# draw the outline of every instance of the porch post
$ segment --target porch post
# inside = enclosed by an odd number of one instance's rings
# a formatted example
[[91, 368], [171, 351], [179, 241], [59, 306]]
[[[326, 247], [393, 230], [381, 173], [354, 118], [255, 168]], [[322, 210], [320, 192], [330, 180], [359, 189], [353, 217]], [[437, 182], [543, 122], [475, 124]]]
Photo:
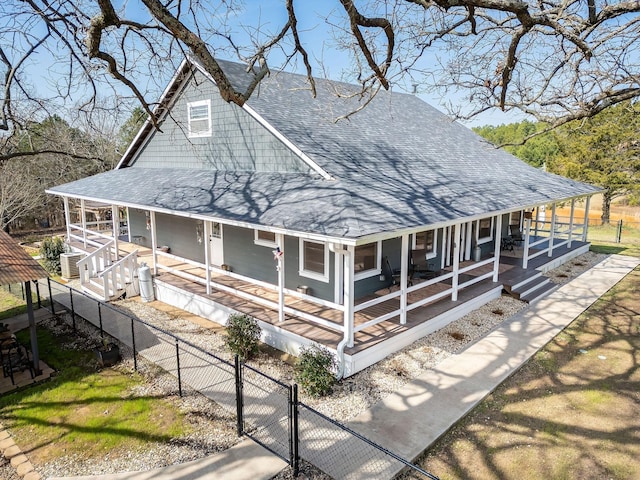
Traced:
[[528, 218], [525, 218], [524, 225], [525, 235], [523, 249], [523, 260], [522, 269], [526, 269], [528, 265], [529, 249], [531, 224], [532, 220]]
[[589, 222], [589, 211], [591, 195], [586, 198], [585, 209], [584, 220], [583, 229], [582, 240], [583, 242], [587, 242], [587, 237]]
[[474, 222], [469, 221], [471, 222], [467, 222], [466, 227], [465, 243], [464, 254], [463, 260], [469, 260], [473, 257], [471, 256], [472, 238], [472, 226]]
[[117, 205], [112, 205], [112, 228], [114, 240], [114, 244], [116, 257], [116, 262], [119, 258], [119, 238], [118, 240], [119, 232], [119, 214]]
[[206, 294], [209, 295], [211, 294], [211, 281], [210, 258], [210, 221], [204, 221], [203, 224], [204, 249], [205, 267], [206, 289]]
[[553, 243], [555, 235], [556, 221], [556, 202], [552, 203], [552, 215], [550, 231], [549, 242], [548, 257], [552, 257], [553, 249]]
[[150, 221], [151, 243], [152, 252], [153, 270], [153, 274], [156, 275], [158, 274], [157, 262], [158, 264], [157, 255], [157, 250], [156, 227], [156, 220], [154, 211], [150, 211]]
[[[285, 297], [284, 293], [285, 279], [284, 270], [285, 272], [285, 258], [283, 254], [277, 258], [278, 286], [278, 318], [279, 322], [284, 322], [285, 318], [285, 314], [284, 310], [285, 306]], [[279, 248], [281, 252], [284, 252], [284, 235], [280, 233], [275, 234], [276, 244]]]
[[536, 207], [535, 223], [534, 232], [534, 237], [538, 237], [539, 221], [540, 205], [539, 205], [537, 206]]
[[459, 273], [460, 256], [461, 248], [461, 229], [462, 225], [458, 223], [454, 227], [454, 254], [453, 256], [454, 260], [453, 266], [452, 289], [452, 301], [457, 301], [458, 295]]
[[572, 243], [573, 229], [574, 225], [575, 203], [575, 198], [571, 200], [570, 221], [569, 226], [568, 241], [567, 248], [571, 249]]
[[353, 347], [354, 343], [354, 259], [355, 247], [349, 246], [344, 252], [344, 338], [347, 342], [347, 347]]
[[441, 259], [441, 270], [444, 270], [446, 266], [446, 260], [448, 237], [449, 227], [445, 227], [445, 228], [440, 229], [436, 232], [436, 236], [441, 230], [442, 232]]
[[87, 242], [86, 221], [85, 200], [81, 198], [81, 207], [82, 223], [83, 239], [83, 243], [85, 250], [87, 247]]
[[344, 289], [344, 260], [342, 254], [338, 249], [334, 253], [334, 259], [335, 273], [334, 277], [335, 282], [334, 295], [334, 303], [338, 304], [342, 304], [343, 295]]
[[68, 197], [63, 197], [64, 209], [65, 220], [67, 233], [67, 242], [71, 242], [71, 232], [70, 221], [71, 223], [70, 216], [70, 208], [69, 201]]
[[498, 282], [500, 262], [501, 244], [502, 219], [502, 215], [497, 215], [495, 223], [494, 248], [494, 261], [493, 282]]
[[402, 234], [401, 259], [401, 266], [400, 289], [401, 293], [400, 298], [400, 324], [406, 324], [407, 290], [408, 266], [409, 234]]

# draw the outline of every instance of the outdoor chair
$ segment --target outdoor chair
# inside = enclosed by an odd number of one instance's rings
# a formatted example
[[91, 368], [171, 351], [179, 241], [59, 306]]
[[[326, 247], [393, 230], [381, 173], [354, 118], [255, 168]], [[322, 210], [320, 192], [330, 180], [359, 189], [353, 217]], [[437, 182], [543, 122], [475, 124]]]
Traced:
[[35, 378], [35, 371], [32, 362], [29, 358], [29, 355], [27, 349], [16, 341], [15, 340], [12, 344], [4, 346], [2, 352], [2, 364], [4, 377], [10, 377], [12, 384], [15, 384], [14, 374], [28, 370], [32, 379]]
[[427, 279], [434, 278], [441, 273], [433, 263], [428, 262], [427, 258], [427, 250], [423, 249], [418, 249], [416, 250], [411, 250], [410, 267], [410, 282], [412, 285], [414, 278]]
[[512, 240], [517, 247], [522, 246], [522, 245], [524, 241], [524, 237], [522, 231], [516, 226], [510, 226], [510, 236]]

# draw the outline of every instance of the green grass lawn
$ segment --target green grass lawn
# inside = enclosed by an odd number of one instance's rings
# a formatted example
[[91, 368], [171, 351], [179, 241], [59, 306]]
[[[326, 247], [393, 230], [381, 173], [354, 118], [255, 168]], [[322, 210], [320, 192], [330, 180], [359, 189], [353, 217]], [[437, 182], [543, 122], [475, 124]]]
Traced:
[[[43, 328], [38, 331], [41, 358], [59, 372], [50, 381], [28, 389], [0, 397], [0, 422], [10, 430], [15, 441], [29, 456], [33, 464], [42, 464], [64, 455], [78, 455], [82, 458], [103, 458], [107, 451], [112, 456], [148, 448], [155, 442], [164, 443], [189, 433], [190, 426], [184, 421], [177, 405], [166, 398], [135, 394], [136, 388], [145, 382], [136, 373], [108, 369], [98, 370], [94, 352], [89, 350], [70, 350], [63, 346], [65, 339], [72, 338], [72, 332], [60, 338]], [[24, 331], [18, 335], [23, 343], [28, 342], [28, 332]]]

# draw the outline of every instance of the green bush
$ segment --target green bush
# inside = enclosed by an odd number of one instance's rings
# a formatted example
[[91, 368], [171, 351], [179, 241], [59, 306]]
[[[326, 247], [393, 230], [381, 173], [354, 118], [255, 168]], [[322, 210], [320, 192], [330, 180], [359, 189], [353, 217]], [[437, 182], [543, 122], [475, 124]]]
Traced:
[[43, 239], [41, 243], [40, 252], [44, 268], [51, 274], [60, 275], [61, 271], [60, 260], [60, 255], [66, 251], [64, 243], [61, 238], [56, 236]]
[[227, 345], [231, 351], [239, 356], [242, 360], [246, 360], [256, 353], [258, 349], [261, 330], [256, 319], [248, 315], [238, 314], [231, 314], [228, 319], [226, 328], [227, 336], [226, 341]]
[[337, 365], [334, 355], [330, 351], [323, 347], [316, 345], [301, 348], [301, 353], [296, 362], [294, 377], [296, 381], [305, 393], [315, 397], [319, 397], [329, 394], [335, 381], [334, 373]]

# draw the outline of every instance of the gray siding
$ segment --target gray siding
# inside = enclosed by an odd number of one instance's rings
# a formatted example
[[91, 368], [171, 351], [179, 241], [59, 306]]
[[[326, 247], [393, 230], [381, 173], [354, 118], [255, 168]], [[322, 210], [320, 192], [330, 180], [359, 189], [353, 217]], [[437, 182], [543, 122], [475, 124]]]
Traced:
[[[204, 244], [197, 243], [196, 226], [196, 220], [189, 218], [156, 213], [156, 221], [157, 243], [157, 247], [168, 246], [172, 254], [199, 262], [204, 263]], [[146, 229], [146, 215], [144, 211], [135, 209], [129, 209], [129, 225], [132, 242], [148, 248], [152, 248], [151, 232]]]
[[[198, 71], [175, 100], [170, 115], [162, 123], [161, 130], [153, 133], [151, 138], [132, 166], [136, 167], [201, 169], [223, 171], [252, 172], [283, 172], [306, 173], [310, 171], [309, 167], [245, 111], [236, 105], [224, 102], [217, 91], [216, 87]], [[188, 138], [187, 111], [187, 102], [211, 99], [212, 137]]]
[[[278, 281], [277, 277], [276, 262], [273, 257], [272, 248], [254, 244], [254, 233], [253, 229], [247, 229], [225, 225], [223, 228], [224, 252], [225, 263], [231, 266], [233, 272], [275, 285]], [[302, 284], [309, 287], [313, 296], [327, 300], [333, 301], [334, 293], [334, 257], [331, 252], [329, 263], [330, 281], [327, 283], [299, 276], [299, 241], [297, 237], [286, 236], [284, 248], [285, 266], [285, 287], [293, 290]]]

